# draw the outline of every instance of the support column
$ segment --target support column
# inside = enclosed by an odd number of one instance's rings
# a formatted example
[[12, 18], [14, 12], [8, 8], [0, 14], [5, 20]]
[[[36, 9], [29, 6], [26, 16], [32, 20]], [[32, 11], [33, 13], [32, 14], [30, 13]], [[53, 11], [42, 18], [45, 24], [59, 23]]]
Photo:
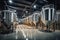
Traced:
[[4, 12], [4, 21], [6, 21], [6, 12]]
[[13, 22], [13, 13], [11, 13], [11, 22]]
[[54, 17], [54, 8], [52, 8], [53, 12], [52, 11], [53, 15], [52, 13], [52, 20]]
[[43, 7], [43, 20], [45, 20], [45, 9]]
[[50, 22], [51, 19], [51, 9], [49, 7], [49, 17], [48, 18]]

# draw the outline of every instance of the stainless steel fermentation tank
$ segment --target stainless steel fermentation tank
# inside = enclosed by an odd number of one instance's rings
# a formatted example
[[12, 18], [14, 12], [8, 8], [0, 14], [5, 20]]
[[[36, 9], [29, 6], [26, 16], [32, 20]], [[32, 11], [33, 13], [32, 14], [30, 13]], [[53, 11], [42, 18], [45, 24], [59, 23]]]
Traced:
[[[12, 10], [12, 11], [11, 10], [2, 10], [1, 13], [2, 14], [2, 23], [4, 24], [2, 25], [3, 27], [5, 27], [5, 28], [3, 28], [4, 29], [6, 28], [6, 30], [13, 30], [13, 27], [14, 27], [13, 24], [14, 21], [17, 21], [17, 14], [16, 14], [16, 10]], [[5, 25], [7, 25], [5, 26]], [[3, 25], [4, 25], [4, 26]]]

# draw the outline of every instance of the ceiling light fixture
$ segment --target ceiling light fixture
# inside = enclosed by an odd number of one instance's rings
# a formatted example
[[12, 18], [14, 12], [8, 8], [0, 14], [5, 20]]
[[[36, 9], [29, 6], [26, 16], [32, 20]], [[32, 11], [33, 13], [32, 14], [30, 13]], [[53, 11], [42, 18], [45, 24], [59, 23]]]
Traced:
[[25, 12], [28, 13], [28, 11]]
[[35, 8], [36, 8], [36, 5], [32, 6]]
[[10, 3], [12, 3], [12, 0], [9, 0]]

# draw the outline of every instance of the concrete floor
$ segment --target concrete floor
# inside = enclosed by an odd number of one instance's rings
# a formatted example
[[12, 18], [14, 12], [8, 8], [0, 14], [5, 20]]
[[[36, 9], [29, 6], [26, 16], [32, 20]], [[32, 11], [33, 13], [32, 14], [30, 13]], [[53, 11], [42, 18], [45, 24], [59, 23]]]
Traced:
[[44, 32], [37, 30], [39, 29], [34, 29], [31, 27], [29, 27], [25, 25], [18, 25], [15, 31], [15, 32], [8, 34], [3, 34], [5, 35], [0, 34], [0, 40], [60, 40], [60, 31], [52, 32], [51, 33], [49, 32], [50, 33], [46, 32]]

